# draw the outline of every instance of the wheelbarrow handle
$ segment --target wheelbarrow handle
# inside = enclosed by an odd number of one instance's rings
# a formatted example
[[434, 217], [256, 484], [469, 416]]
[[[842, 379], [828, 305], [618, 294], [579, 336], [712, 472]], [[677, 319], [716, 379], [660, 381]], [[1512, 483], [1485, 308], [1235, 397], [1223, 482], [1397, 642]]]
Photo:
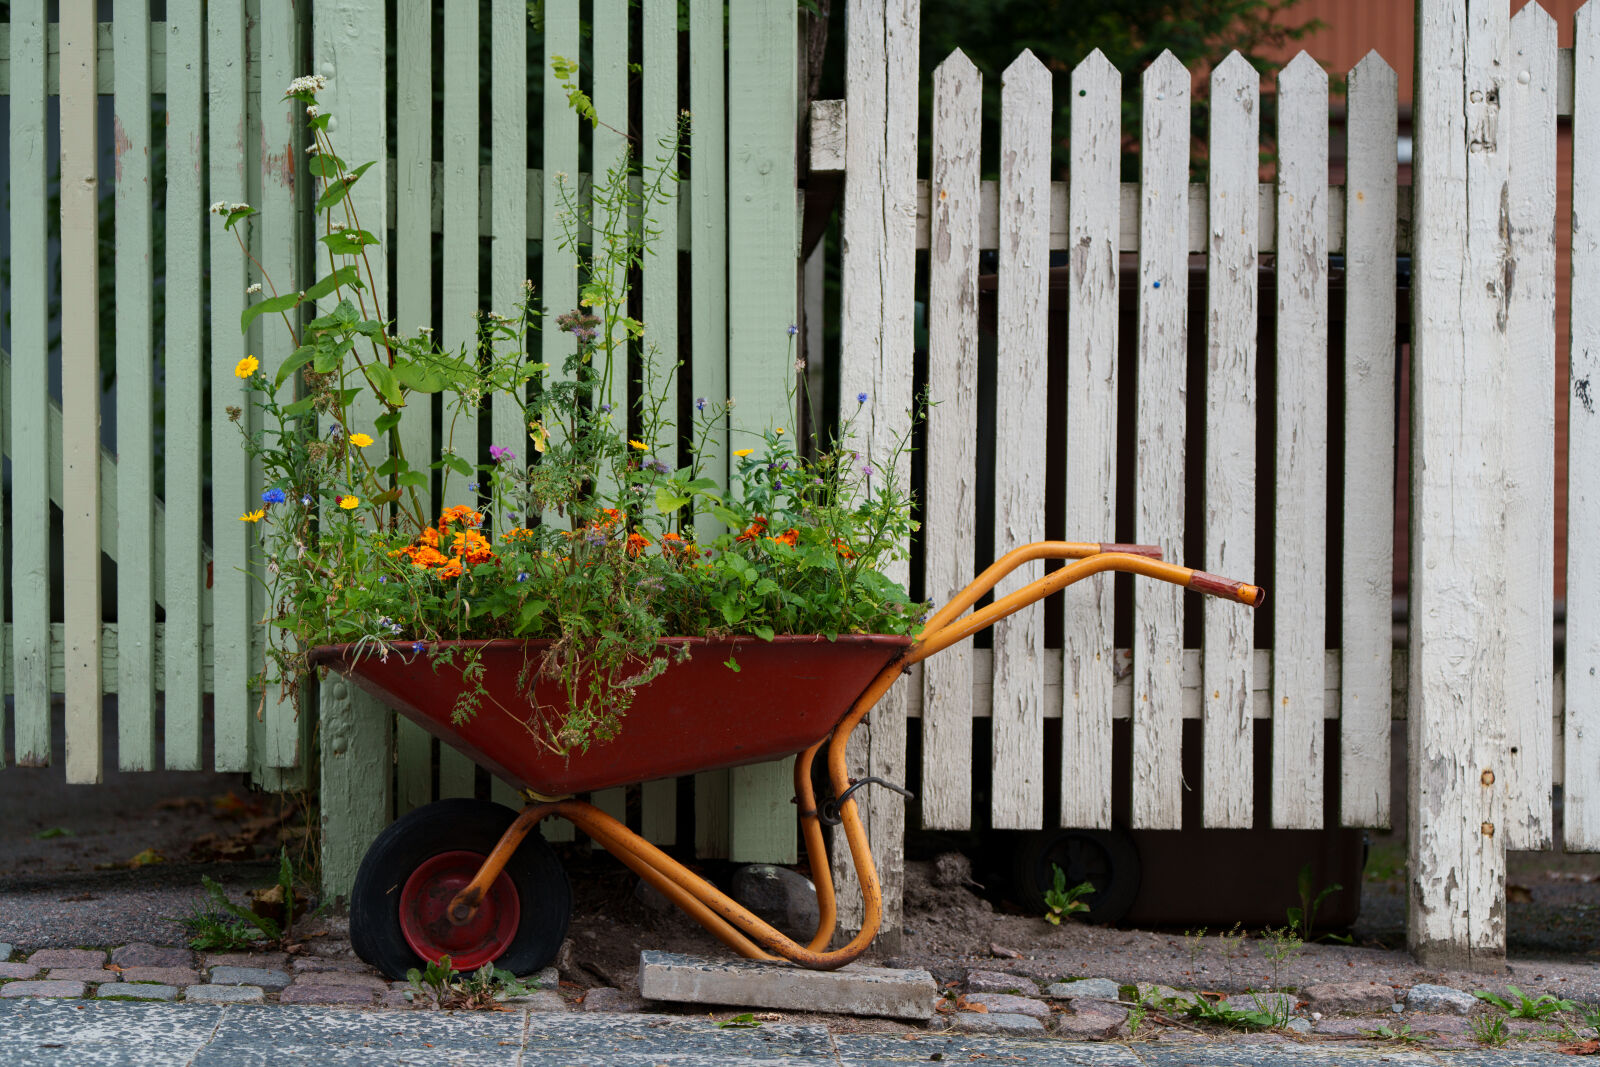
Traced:
[[962, 614], [1014, 570], [1026, 563], [1041, 559], [1081, 559], [1105, 553], [1129, 554], [1160, 560], [1163, 552], [1159, 546], [1114, 543], [1043, 541], [1015, 548], [995, 561], [956, 597], [944, 605], [925, 625], [924, 634], [937, 631]]
[[1107, 570], [1128, 572], [1165, 581], [1255, 608], [1265, 601], [1265, 590], [1258, 586], [1131, 553], [1107, 552], [1086, 555], [1004, 597], [999, 598], [981, 610], [959, 615], [995, 583], [984, 584], [989, 575], [1019, 552], [1053, 543], [1043, 542], [1006, 555], [928, 622], [919, 640], [908, 653], [902, 664], [915, 663], [1082, 579]]

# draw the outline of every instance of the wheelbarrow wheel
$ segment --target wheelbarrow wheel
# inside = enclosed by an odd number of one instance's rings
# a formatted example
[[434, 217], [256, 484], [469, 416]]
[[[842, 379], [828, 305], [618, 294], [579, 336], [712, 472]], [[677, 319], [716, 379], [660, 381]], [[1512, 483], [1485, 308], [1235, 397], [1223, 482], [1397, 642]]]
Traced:
[[475, 970], [487, 962], [518, 975], [529, 974], [551, 963], [565, 937], [571, 912], [571, 890], [562, 866], [537, 830], [517, 848], [469, 923], [451, 924], [447, 912], [452, 897], [469, 882], [517, 814], [502, 805], [458, 797], [412, 810], [385, 829], [368, 849], [355, 878], [350, 901], [350, 937], [357, 955], [393, 979], [403, 979], [407, 971], [448, 955], [457, 971]]

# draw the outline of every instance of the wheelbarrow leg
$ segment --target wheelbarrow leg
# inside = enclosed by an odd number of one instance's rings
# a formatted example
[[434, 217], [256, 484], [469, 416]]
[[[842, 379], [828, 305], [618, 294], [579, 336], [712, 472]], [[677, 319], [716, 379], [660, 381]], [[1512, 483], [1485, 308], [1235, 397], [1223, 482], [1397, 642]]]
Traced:
[[542, 819], [555, 812], [559, 805], [554, 802], [526, 807], [506, 830], [471, 882], [453, 897], [448, 913], [451, 922], [458, 927], [471, 921], [484, 897], [516, 850]]
[[808, 946], [814, 952], [826, 951], [836, 927], [836, 896], [811, 777], [815, 756], [822, 746], [821, 741], [797, 756], [794, 771], [795, 793], [808, 860], [817, 896], [819, 915], [818, 927]]

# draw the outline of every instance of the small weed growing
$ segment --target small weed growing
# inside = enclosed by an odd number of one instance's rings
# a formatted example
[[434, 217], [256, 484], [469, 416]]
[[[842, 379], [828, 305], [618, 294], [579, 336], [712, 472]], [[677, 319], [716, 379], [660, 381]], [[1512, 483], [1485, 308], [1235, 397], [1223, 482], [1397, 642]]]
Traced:
[[1204, 926], [1197, 931], [1186, 931], [1184, 936], [1190, 963], [1190, 972], [1192, 976], [1198, 968], [1198, 960], [1204, 949], [1204, 940], [1207, 930]]
[[1543, 994], [1535, 998], [1524, 994], [1517, 986], [1507, 986], [1508, 991], [1515, 997], [1514, 1001], [1489, 991], [1475, 991], [1474, 996], [1505, 1011], [1510, 1018], [1541, 1020], [1559, 1012], [1578, 1010], [1580, 1006], [1575, 1001], [1559, 999], [1549, 994]]
[[1579, 1005], [1576, 1009], [1582, 1013], [1584, 1025], [1594, 1031], [1600, 1037], [1600, 1006], [1589, 1006]]
[[424, 969], [411, 968], [407, 973], [414, 1003], [430, 1003], [436, 1009], [483, 1010], [491, 1008], [508, 997], [524, 995], [539, 988], [537, 981], [525, 982], [506, 970], [496, 968], [489, 962], [475, 971], [457, 976], [449, 956], [444, 954], [439, 960], [428, 963]]
[[1147, 1009], [1143, 1003], [1138, 1003], [1130, 1007], [1126, 1019], [1126, 1023], [1130, 1037], [1137, 1037], [1140, 1028], [1144, 1022]]
[[1232, 979], [1234, 968], [1234, 960], [1244, 955], [1244, 949], [1243, 944], [1246, 936], [1241, 924], [1237, 923], [1226, 933], [1219, 933], [1218, 938], [1228, 977]]
[[210, 907], [195, 904], [191, 915], [182, 921], [192, 934], [188, 946], [199, 951], [244, 950], [261, 941], [276, 945], [281, 944], [296, 911], [295, 881], [293, 868], [285, 848], [280, 853], [280, 866], [276, 887], [285, 906], [283, 924], [268, 916], [258, 914], [249, 907], [232, 902], [223, 887], [209, 876], [201, 876]]
[[1094, 894], [1093, 883], [1084, 882], [1067, 889], [1065, 872], [1057, 865], [1052, 864], [1053, 878], [1052, 888], [1046, 891], [1045, 898], [1048, 910], [1044, 918], [1053, 925], [1059, 925], [1063, 917], [1089, 910], [1089, 906], [1079, 898]]
[[1299, 907], [1289, 907], [1286, 911], [1290, 929], [1303, 941], [1313, 940], [1316, 915], [1321, 904], [1330, 895], [1341, 890], [1343, 886], [1334, 882], [1313, 894], [1312, 867], [1308, 862], [1299, 870], [1298, 881]]
[[1203, 996], [1197, 996], [1182, 1005], [1181, 1013], [1197, 1021], [1211, 1023], [1234, 1028], [1253, 1030], [1272, 1029], [1283, 1025], [1286, 1019], [1275, 1012], [1263, 1009], [1258, 999], [1257, 1008], [1251, 1009], [1234, 1008], [1221, 1001], [1214, 1002]]
[[746, 1012], [717, 1022], [716, 1026], [720, 1029], [734, 1029], [757, 1028], [761, 1027], [761, 1022], [755, 1018], [754, 1013]]
[[1510, 1034], [1503, 1017], [1499, 1016], [1480, 1015], [1472, 1018], [1471, 1025], [1473, 1037], [1480, 1044], [1491, 1047], [1502, 1047], [1509, 1041]]
[[1262, 953], [1272, 966], [1272, 987], [1276, 990], [1279, 986], [1279, 977], [1282, 966], [1300, 952], [1304, 942], [1297, 932], [1291, 926], [1277, 929], [1269, 928], [1262, 930], [1263, 949]]
[[1397, 1030], [1383, 1024], [1373, 1029], [1360, 1031], [1365, 1035], [1381, 1040], [1402, 1044], [1419, 1042], [1421, 1038], [1414, 1034], [1409, 1024], [1404, 1024]]

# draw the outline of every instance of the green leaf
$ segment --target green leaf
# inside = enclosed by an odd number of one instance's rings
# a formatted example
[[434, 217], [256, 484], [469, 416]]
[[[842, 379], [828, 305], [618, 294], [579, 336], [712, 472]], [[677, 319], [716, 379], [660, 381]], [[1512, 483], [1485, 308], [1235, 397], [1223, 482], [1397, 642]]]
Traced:
[[691, 497], [677, 495], [664, 486], [656, 488], [655, 499], [655, 505], [658, 511], [664, 514], [670, 514], [691, 501]]
[[414, 362], [397, 360], [392, 369], [399, 383], [409, 390], [420, 393], [436, 393], [443, 390], [447, 383], [443, 376], [431, 369]]
[[330, 319], [334, 324], [345, 327], [353, 328], [359, 320], [359, 315], [355, 306], [348, 298], [342, 298], [330, 314]]
[[320, 151], [310, 156], [307, 163], [308, 169], [311, 174], [319, 178], [333, 179], [338, 177], [341, 171], [346, 169], [346, 165], [342, 159], [333, 153]]
[[329, 179], [326, 187], [315, 207], [315, 211], [319, 214], [336, 205], [346, 197], [350, 189], [368, 169], [374, 165], [375, 161], [369, 161], [352, 170], [342, 179]]
[[392, 429], [402, 421], [402, 412], [386, 412], [373, 419], [374, 428], [379, 432], [386, 432]]
[[401, 405], [404, 400], [400, 385], [394, 372], [384, 363], [375, 361], [364, 365], [364, 370], [370, 382], [390, 404]]
[[283, 312], [295, 308], [300, 302], [301, 298], [299, 294], [291, 293], [267, 298], [246, 307], [241, 314], [241, 333], [246, 332], [251, 322], [261, 314]]
[[287, 405], [281, 409], [281, 414], [286, 418], [293, 418], [311, 413], [314, 409], [315, 397], [307, 397]]
[[471, 476], [474, 472], [474, 467], [461, 457], [453, 454], [444, 454], [434, 467], [447, 467], [465, 476]]
[[312, 360], [315, 355], [315, 347], [308, 345], [303, 345], [295, 350], [291, 355], [280, 367], [275, 378], [274, 391], [282, 387], [285, 381], [296, 371]]
[[426, 489], [430, 483], [430, 479], [427, 474], [417, 471], [408, 471], [397, 474], [396, 479], [397, 483], [402, 486], [422, 488]]
[[730, 656], [728, 660], [724, 661], [724, 665], [736, 673], [740, 673], [742, 669], [733, 656]]
[[775, 635], [774, 629], [769, 625], [751, 625], [751, 632], [765, 641], [769, 642], [773, 640]]
[[329, 374], [337, 371], [344, 355], [352, 349], [353, 343], [351, 338], [346, 337], [338, 340], [330, 346], [320, 348], [315, 357], [313, 366], [316, 373], [323, 374]]
[[353, 285], [359, 281], [357, 269], [354, 265], [348, 265], [338, 269], [313, 283], [303, 294], [306, 299], [315, 300], [328, 295], [341, 286]]

